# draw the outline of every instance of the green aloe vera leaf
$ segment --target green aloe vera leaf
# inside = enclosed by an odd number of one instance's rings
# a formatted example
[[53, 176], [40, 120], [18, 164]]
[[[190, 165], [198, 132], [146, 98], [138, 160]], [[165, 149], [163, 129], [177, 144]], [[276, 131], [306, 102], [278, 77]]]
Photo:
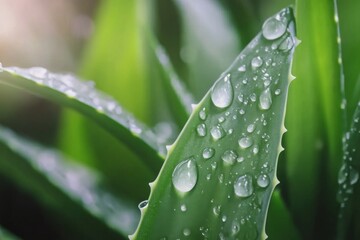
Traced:
[[271, 239], [282, 240], [290, 240], [288, 239], [296, 240], [300, 240], [301, 238], [299, 233], [293, 222], [292, 217], [285, 204], [282, 198], [279, 190], [275, 190], [272, 195], [268, 212], [267, 222], [266, 226], [266, 230]]
[[[338, 57], [336, 38], [336, 25], [334, 21], [333, 6], [331, 1], [316, 1], [296, 0], [297, 36], [302, 42], [294, 57], [294, 75], [300, 80], [295, 82], [289, 92], [289, 100], [286, 117], [286, 128], [292, 133], [285, 137], [287, 175], [289, 209], [294, 215], [294, 220], [297, 224], [304, 238], [309, 238], [315, 229], [328, 229], [324, 226], [332, 225], [327, 221], [333, 221], [336, 215], [335, 211], [336, 207], [335, 197], [336, 193], [334, 187], [341, 156], [341, 130], [340, 87]], [[315, 216], [325, 216], [325, 221], [317, 221]], [[333, 235], [330, 229], [326, 234]], [[328, 196], [319, 199], [318, 196]], [[315, 223], [322, 226], [315, 227]], [[319, 207], [318, 200], [322, 202]], [[305, 189], [308, 194], [303, 194]], [[320, 178], [318, 172], [322, 173]]]
[[0, 227], [0, 239], [5, 240], [20, 240], [18, 239], [20, 238], [16, 237], [8, 231], [6, 230], [1, 226]]
[[[350, 226], [355, 226], [355, 234], [359, 237], [359, 232], [356, 228], [360, 226], [359, 211], [353, 209], [358, 209], [360, 205], [358, 202], [360, 198], [359, 176], [360, 168], [360, 156], [359, 152], [360, 150], [359, 146], [360, 140], [360, 102], [358, 102], [358, 106], [355, 112], [349, 129], [345, 134], [343, 138], [344, 150], [343, 161], [338, 176], [338, 182], [339, 186], [338, 195], [338, 199], [340, 206], [338, 221], [337, 240], [351, 239], [352, 230]], [[355, 224], [351, 223], [355, 220]], [[356, 237], [352, 239], [357, 239]]]
[[198, 100], [202, 97], [212, 84], [212, 79], [215, 79], [231, 62], [236, 56], [240, 49], [240, 41], [235, 28], [222, 5], [216, 1], [198, 0], [199, 1], [185, 0], [174, 0], [179, 10], [182, 23], [182, 29], [183, 47], [181, 50], [182, 59], [186, 62], [189, 74], [187, 79], [191, 91]]
[[278, 182], [276, 176], [277, 158], [282, 149], [280, 143], [281, 137], [285, 129], [283, 123], [288, 86], [291, 79], [290, 69], [295, 43], [294, 19], [291, 8], [286, 8], [267, 20], [263, 25], [263, 29], [243, 51], [234, 62], [220, 77], [211, 89], [194, 109], [187, 123], [175, 143], [168, 147], [168, 155], [157, 179], [151, 185], [151, 192], [148, 204], [141, 208], [142, 216], [139, 226], [131, 239], [174, 239], [186, 237], [193, 239], [222, 239], [260, 239], [267, 238], [264, 229], [268, 206], [273, 189]]
[[150, 36], [149, 42], [152, 53], [152, 59], [155, 63], [161, 74], [161, 78], [165, 93], [166, 93], [167, 101], [175, 119], [180, 127], [184, 126], [184, 125], [191, 113], [191, 105], [194, 101], [193, 97], [190, 92], [189, 93], [184, 84], [180, 79], [176, 73], [173, 67], [170, 59], [166, 51], [156, 40], [154, 36]]
[[[147, 77], [143, 47], [144, 38], [140, 29], [140, 18], [144, 17], [140, 0], [131, 1], [125, 0], [107, 0], [101, 2], [97, 11], [94, 23], [94, 32], [88, 44], [84, 50], [78, 74], [85, 79], [92, 79], [96, 84], [97, 88], [109, 94], [138, 119], [150, 126], [154, 123], [153, 119], [152, 102], [150, 87], [152, 83]], [[92, 166], [104, 173], [108, 180], [116, 190], [139, 200], [148, 195], [147, 183], [157, 174], [160, 168], [159, 162], [146, 164], [148, 158], [147, 154], [139, 156], [126, 146], [126, 142], [120, 142], [102, 129], [95, 123], [86, 120], [65, 111], [59, 138], [61, 147], [63, 151], [70, 154], [77, 160], [84, 162], [90, 162]], [[69, 140], [74, 138], [81, 140], [74, 144]], [[86, 148], [91, 154], [84, 153]], [[77, 126], [82, 126], [74, 131]], [[160, 145], [166, 145], [159, 142]], [[130, 180], [132, 184], [128, 184]]]
[[153, 132], [144, 125], [136, 120], [128, 113], [112, 98], [99, 91], [95, 90], [92, 82], [84, 82], [68, 74], [58, 74], [52, 73], [42, 68], [37, 67], [28, 69], [24, 69], [16, 67], [3, 67], [3, 71], [14, 75], [10, 78], [0, 78], [1, 82], [12, 86], [19, 87], [65, 106], [70, 107], [89, 117], [130, 148], [143, 159], [145, 164], [156, 173], [161, 165], [163, 152], [161, 144], [159, 144]]
[[66, 160], [60, 153], [53, 150], [45, 148], [37, 144], [18, 136], [13, 132], [3, 127], [0, 127], [0, 148], [2, 155], [0, 163], [0, 171], [2, 175], [8, 178], [27, 191], [38, 201], [56, 212], [68, 222], [69, 220], [75, 228], [91, 239], [98, 239], [102, 237], [109, 237], [106, 239], [116, 239], [123, 238], [134, 230], [139, 218], [136, 206], [124, 199], [121, 200], [106, 190], [100, 181], [100, 176], [94, 172], [78, 164], [72, 163]]

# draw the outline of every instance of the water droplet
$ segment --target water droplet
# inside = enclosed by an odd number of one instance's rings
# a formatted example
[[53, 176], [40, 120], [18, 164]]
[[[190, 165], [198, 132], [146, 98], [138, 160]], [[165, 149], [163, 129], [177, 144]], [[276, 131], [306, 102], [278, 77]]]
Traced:
[[204, 159], [209, 159], [213, 157], [215, 153], [215, 152], [214, 148], [208, 147], [207, 147], [203, 149], [202, 155]]
[[253, 188], [252, 179], [250, 175], [246, 174], [241, 176], [237, 179], [237, 180], [234, 185], [234, 190], [236, 195], [240, 197], [249, 197], [253, 192]]
[[356, 184], [359, 178], [359, 174], [357, 170], [353, 168], [352, 169], [351, 167], [349, 176], [350, 178], [350, 184], [352, 185]]
[[187, 210], [187, 208], [185, 204], [183, 204], [180, 206], [180, 210], [183, 212], [186, 212]]
[[244, 149], [245, 149], [249, 147], [253, 144], [253, 140], [249, 137], [245, 137], [241, 138], [238, 142], [240, 147]]
[[256, 154], [259, 152], [259, 148], [256, 144], [253, 149], [253, 153]]
[[233, 236], [237, 234], [238, 233], [240, 229], [240, 225], [238, 221], [234, 220], [232, 223], [231, 232]]
[[225, 121], [225, 118], [222, 116], [218, 118], [218, 122], [221, 123]]
[[221, 207], [220, 205], [213, 207], [213, 212], [215, 216], [219, 216], [220, 215]]
[[270, 90], [268, 87], [267, 89], [262, 92], [259, 98], [259, 104], [260, 108], [264, 110], [268, 110], [271, 107], [272, 101]]
[[186, 228], [183, 230], [183, 235], [186, 236], [190, 236], [191, 234], [191, 233], [190, 229]]
[[346, 166], [347, 165], [343, 164], [340, 169], [339, 171], [338, 178], [338, 183], [341, 184], [345, 182], [347, 174], [346, 173]]
[[200, 137], [204, 137], [206, 134], [206, 126], [203, 122], [202, 124], [199, 124], [196, 129], [198, 134]]
[[286, 52], [292, 49], [294, 45], [294, 43], [292, 37], [288, 37], [283, 41], [281, 42], [278, 48], [280, 50]]
[[257, 181], [258, 186], [262, 188], [266, 188], [269, 184], [270, 181], [268, 176], [266, 174], [262, 174], [258, 176]]
[[280, 95], [281, 91], [280, 89], [276, 89], [275, 91], [275, 95]]
[[244, 161], [244, 157], [238, 157], [237, 159], [237, 163], [238, 162], [240, 163]]
[[139, 209], [141, 209], [145, 208], [148, 204], [148, 200], [143, 200], [145, 201], [140, 202], [138, 206]]
[[253, 93], [251, 94], [250, 95], [250, 99], [252, 102], [256, 102], [256, 95], [257, 94]]
[[226, 214], [225, 216], [224, 214], [222, 217], [222, 222], [226, 222], [227, 218]]
[[255, 125], [253, 124], [249, 124], [247, 128], [247, 132], [250, 133], [252, 133], [255, 129]]
[[261, 57], [257, 56], [258, 57], [254, 57], [251, 62], [251, 65], [253, 69], [259, 68], [263, 63], [263, 59], [262, 61]]
[[48, 76], [48, 72], [45, 68], [39, 67], [31, 67], [33, 68], [29, 68], [29, 73], [33, 76], [37, 78], [42, 79], [46, 78]]
[[285, 24], [273, 17], [268, 19], [267, 19], [263, 25], [262, 30], [263, 35], [266, 39], [271, 40], [272, 40], [276, 39], [280, 37], [285, 33], [286, 29], [286, 28]]
[[237, 155], [233, 150], [229, 150], [225, 151], [221, 157], [221, 158], [224, 162], [228, 164], [232, 164], [235, 163], [236, 160], [238, 156]]
[[199, 116], [201, 120], [206, 120], [207, 116], [206, 109], [204, 108], [203, 107], [199, 113]]
[[222, 79], [215, 83], [215, 85], [212, 89], [211, 95], [211, 99], [214, 105], [219, 108], [224, 108], [228, 107], [231, 103], [233, 99], [233, 88], [230, 81], [230, 74], [227, 74], [224, 79]]
[[239, 113], [241, 115], [245, 114], [245, 112], [242, 108], [241, 110], [240, 108]]
[[174, 170], [172, 176], [172, 181], [174, 186], [178, 191], [183, 192], [188, 192], [192, 190], [196, 184], [197, 180], [197, 167], [195, 162], [192, 157], [191, 159], [186, 160], [179, 163]]
[[212, 128], [210, 131], [212, 137], [215, 141], [221, 139], [223, 136], [224, 138], [225, 133], [222, 127], [218, 125], [217, 125], [213, 127]]
[[247, 66], [243, 65], [239, 67], [238, 70], [240, 72], [245, 72], [246, 71], [246, 67]]
[[340, 107], [342, 108], [340, 109], [345, 109], [347, 104], [347, 103], [346, 99], [342, 99]]

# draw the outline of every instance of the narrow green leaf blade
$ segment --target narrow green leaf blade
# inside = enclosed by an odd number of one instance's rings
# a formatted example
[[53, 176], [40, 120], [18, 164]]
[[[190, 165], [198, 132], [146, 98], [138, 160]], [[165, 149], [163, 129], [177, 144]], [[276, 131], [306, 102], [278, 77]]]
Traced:
[[288, 7], [265, 22], [262, 30], [245, 49], [230, 67], [223, 73], [196, 108], [176, 141], [170, 148], [164, 165], [157, 179], [151, 184], [151, 192], [148, 205], [142, 208], [142, 219], [132, 239], [174, 239], [186, 237], [193, 239], [236, 239], [262, 239], [266, 237], [264, 229], [268, 206], [273, 189], [278, 182], [276, 176], [277, 159], [281, 149], [280, 142], [284, 129], [283, 122], [289, 79], [290, 67], [296, 40], [292, 10]]
[[138, 214], [136, 206], [125, 200], [120, 200], [110, 193], [106, 191], [100, 183], [100, 178], [96, 173], [89, 170], [80, 165], [66, 161], [61, 154], [51, 149], [47, 149], [28, 140], [21, 138], [11, 131], [0, 126], [0, 151], [1, 155], [0, 164], [0, 173], [18, 185], [26, 190], [41, 203], [55, 211], [65, 219], [73, 224], [75, 228], [91, 239], [98, 239], [105, 236], [109, 239], [118, 239], [126, 236], [134, 230], [138, 220]]
[[100, 125], [106, 130], [125, 144], [143, 159], [145, 164], [156, 173], [161, 166], [164, 148], [157, 140], [153, 132], [144, 125], [136, 120], [119, 105], [114, 99], [95, 89], [92, 82], [84, 82], [68, 74], [57, 74], [49, 72], [45, 69], [36, 67], [28, 69], [24, 69], [16, 67], [3, 67], [3, 71], [11, 74], [15, 77], [8, 79], [1, 78], [0, 82], [22, 88], [40, 96], [48, 99], [65, 106], [70, 107], [89, 117]]
[[194, 99], [192, 95], [186, 88], [184, 84], [180, 79], [176, 73], [168, 56], [164, 48], [157, 42], [156, 43], [155, 37], [150, 37], [150, 46], [152, 53], [153, 60], [156, 64], [161, 73], [161, 78], [170, 107], [176, 120], [181, 127], [184, 125], [191, 113], [191, 106], [194, 102]]

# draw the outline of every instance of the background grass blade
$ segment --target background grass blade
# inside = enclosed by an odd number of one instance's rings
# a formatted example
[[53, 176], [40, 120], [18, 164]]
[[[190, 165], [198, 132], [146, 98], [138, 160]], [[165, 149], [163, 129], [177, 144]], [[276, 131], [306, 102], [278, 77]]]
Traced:
[[[266, 236], [264, 226], [271, 194], [277, 182], [276, 174], [277, 160], [281, 148], [280, 141], [284, 130], [283, 121], [289, 80], [290, 68], [295, 42], [294, 22], [291, 8], [283, 10], [263, 25], [264, 33], [259, 33], [228, 69], [222, 75], [194, 110], [189, 120], [176, 141], [170, 148], [164, 165], [157, 179], [151, 185], [151, 192], [148, 205], [142, 207], [142, 218], [137, 230], [131, 239], [153, 239], [164, 238], [173, 239], [187, 237], [194, 239], [208, 238], [213, 239], [227, 239], [231, 238], [248, 239], [261, 239]], [[274, 23], [280, 29], [276, 34], [269, 29], [269, 24]]]
[[0, 239], [5, 240], [18, 240], [20, 239], [14, 236], [14, 235], [10, 233], [2, 227], [0, 225]]
[[282, 198], [279, 190], [275, 190], [271, 198], [266, 226], [266, 230], [271, 239], [282, 240], [290, 240], [288, 239], [296, 240], [300, 240], [301, 238], [299, 233], [297, 229], [294, 224], [291, 214], [288, 210]]
[[188, 92], [182, 80], [180, 80], [173, 67], [171, 61], [164, 48], [156, 41], [155, 37], [150, 37], [150, 46], [152, 53], [152, 61], [155, 62], [158, 69], [161, 74], [162, 85], [164, 86], [164, 90], [166, 94], [167, 101], [175, 119], [180, 127], [183, 127], [191, 113], [191, 105], [194, 101], [192, 94]]
[[110, 193], [106, 191], [103, 185], [99, 181], [99, 176], [85, 168], [77, 164], [71, 163], [64, 160], [61, 154], [50, 149], [46, 149], [28, 140], [22, 139], [6, 128], [0, 127], [0, 147], [2, 155], [0, 163], [0, 170], [2, 174], [27, 191], [40, 202], [58, 214], [66, 221], [70, 221], [74, 228], [85, 237], [92, 239], [97, 239], [103, 237], [107, 239], [118, 239], [126, 236], [134, 230], [138, 220], [138, 215], [136, 207], [126, 200], [120, 200]]
[[23, 69], [15, 67], [4, 67], [3, 70], [15, 76], [10, 79], [1, 78], [1, 82], [25, 89], [31, 92], [56, 102], [62, 105], [70, 107], [82, 113], [95, 121], [102, 126], [130, 148], [136, 153], [142, 156], [149, 168], [156, 172], [162, 164], [161, 157], [163, 153], [162, 146], [158, 143], [155, 135], [142, 124], [138, 122], [129, 114], [124, 111], [113, 99], [94, 89], [91, 82], [83, 82], [70, 75], [64, 75], [51, 73], [44, 69], [38, 68]]
[[[152, 126], [157, 119], [157, 114], [152, 111], [154, 99], [150, 90], [152, 83], [147, 77], [147, 70], [145, 64], [143, 43], [144, 39], [140, 26], [139, 19], [143, 17], [140, 0], [131, 1], [123, 0], [106, 0], [100, 2], [94, 25], [94, 33], [85, 49], [80, 67], [79, 75], [87, 79], [92, 79], [96, 84], [97, 88], [111, 95], [115, 99], [138, 119], [142, 120], [147, 126]], [[160, 168], [162, 161], [156, 163], [146, 162], [150, 156], [146, 153], [138, 155], [133, 149], [128, 149], [126, 141], [121, 143], [94, 123], [72, 113], [64, 111], [60, 139], [60, 144], [63, 150], [78, 160], [85, 162], [90, 162], [93, 167], [100, 170], [115, 189], [137, 200], [143, 200], [148, 194], [147, 183], [156, 176]], [[75, 145], [70, 139], [80, 139]], [[165, 143], [159, 141], [157, 145], [165, 146]]]
[[182, 23], [182, 30], [183, 46], [181, 53], [183, 60], [187, 63], [188, 73], [188, 79], [189, 86], [195, 97], [199, 99], [202, 97], [212, 84], [212, 79], [216, 79], [219, 75], [231, 62], [236, 56], [240, 49], [240, 41], [234, 27], [231, 22], [221, 4], [214, 0], [209, 1], [203, 0], [194, 1], [188, 0], [176, 0], [175, 2], [178, 7]]
[[[324, 221], [334, 221], [336, 214], [336, 205], [334, 188], [337, 170], [340, 164], [341, 150], [341, 134], [340, 87], [338, 57], [336, 38], [336, 25], [334, 21], [333, 3], [329, 1], [319, 1], [297, 0], [296, 5], [296, 10], [298, 37], [302, 42], [294, 58], [294, 74], [300, 81], [295, 81], [289, 93], [289, 102], [286, 119], [286, 125], [290, 133], [286, 138], [287, 160], [288, 195], [290, 211], [294, 214], [294, 218], [304, 238], [310, 238], [316, 230], [324, 229], [328, 230], [326, 226], [336, 224], [317, 220], [316, 216], [326, 216]], [[332, 236], [331, 230], [323, 233], [328, 237]], [[307, 194], [303, 193], [306, 189]]]

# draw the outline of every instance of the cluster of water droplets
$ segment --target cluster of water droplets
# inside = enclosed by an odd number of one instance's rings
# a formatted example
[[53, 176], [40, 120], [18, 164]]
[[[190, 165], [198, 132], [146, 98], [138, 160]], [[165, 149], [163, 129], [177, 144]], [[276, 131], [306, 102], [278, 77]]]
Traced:
[[[351, 127], [350, 131], [346, 132], [343, 138], [343, 163], [339, 171], [338, 176], [338, 182], [339, 186], [338, 195], [338, 199], [341, 208], [345, 208], [347, 206], [352, 194], [353, 194], [355, 185], [359, 183], [359, 172], [356, 166], [355, 156], [356, 156], [358, 150], [351, 138], [355, 138], [360, 135], [360, 123], [359, 118], [355, 118]], [[342, 211], [340, 211], [340, 217], [342, 217]]]
[[[275, 159], [268, 159], [269, 151], [278, 151], [278, 138], [271, 141], [271, 133], [272, 121], [278, 108], [283, 106], [277, 103], [278, 99], [285, 100], [281, 92], [286, 91], [288, 74], [280, 65], [286, 63], [295, 44], [295, 39], [287, 19], [285, 11], [265, 21], [261, 34], [248, 46], [252, 50], [241, 55], [232, 67], [215, 83], [210, 92], [210, 102], [194, 108], [196, 114], [194, 132], [197, 141], [202, 143], [200, 147], [190, 151], [192, 156], [183, 160], [174, 168], [172, 178], [173, 187], [180, 193], [186, 193], [192, 191], [196, 194], [197, 181], [206, 181], [212, 184], [230, 189], [226, 195], [214, 198], [211, 202], [214, 217], [218, 218], [223, 224], [219, 235], [219, 239], [225, 239], [230, 236], [240, 236], [242, 226], [247, 224], [254, 229], [250, 238], [259, 234], [254, 220], [261, 210], [261, 202], [265, 192], [273, 185], [274, 163]], [[232, 219], [233, 213], [227, 213], [221, 198], [237, 203], [239, 208], [248, 213], [245, 219]], [[209, 232], [209, 227], [203, 226], [199, 230], [206, 240]], [[203, 194], [206, 189], [200, 189], [197, 194]], [[231, 226], [226, 230], [223, 226]], [[256, 44], [261, 41], [260, 47]], [[179, 205], [181, 210], [183, 205]]]
[[104, 191], [102, 186], [100, 186], [98, 176], [93, 172], [88, 169], [67, 160], [59, 153], [53, 150], [46, 149], [27, 140], [21, 139], [12, 132], [6, 129], [0, 128], [0, 136], [1, 142], [6, 143], [15, 152], [23, 157], [24, 161], [27, 161], [36, 172], [40, 172], [47, 180], [68, 197], [70, 196], [73, 200], [83, 205], [85, 209], [95, 216], [102, 219], [116, 229], [128, 229], [131, 231], [132, 226], [138, 222], [138, 213], [133, 210], [127, 203], [121, 201], [108, 192]]
[[34, 67], [26, 69], [15, 67], [4, 67], [4, 70], [15, 75], [18, 75], [34, 82], [42, 86], [50, 88], [62, 93], [68, 97], [87, 105], [99, 112], [100, 114], [104, 114], [128, 129], [135, 135], [139, 135], [151, 146], [157, 150], [162, 154], [166, 152], [163, 144], [158, 141], [154, 133], [143, 125], [134, 119], [131, 114], [123, 110], [123, 108], [111, 97], [95, 89], [95, 83], [91, 81], [83, 81], [70, 74], [61, 74], [53, 73], [42, 67]]

